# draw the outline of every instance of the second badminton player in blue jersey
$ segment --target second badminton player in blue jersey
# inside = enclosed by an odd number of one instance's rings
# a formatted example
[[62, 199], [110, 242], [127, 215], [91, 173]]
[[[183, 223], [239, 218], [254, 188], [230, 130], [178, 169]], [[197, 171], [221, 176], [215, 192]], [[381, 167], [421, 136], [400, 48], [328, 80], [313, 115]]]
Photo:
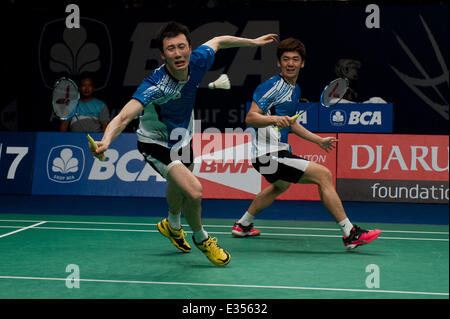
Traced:
[[214, 265], [223, 266], [230, 262], [230, 254], [218, 245], [216, 238], [211, 238], [202, 226], [201, 215], [202, 185], [192, 172], [193, 164], [193, 152], [191, 146], [193, 131], [193, 111], [197, 90], [205, 74], [213, 65], [215, 54], [219, 49], [250, 46], [261, 46], [277, 41], [277, 34], [269, 34], [253, 39], [230, 36], [217, 36], [192, 51], [190, 33], [187, 27], [176, 22], [170, 22], [161, 29], [156, 39], [164, 64], [143, 81], [130, 100], [108, 126], [96, 150], [90, 149], [96, 157], [105, 152], [111, 143], [126, 127], [133, 119], [140, 115], [139, 127], [137, 131], [138, 149], [148, 163], [168, 181], [166, 196], [168, 207], [168, 217], [157, 224], [160, 233], [169, 239], [181, 251], [187, 253], [192, 249], [186, 240], [180, 221], [180, 215], [182, 211], [193, 232], [193, 242]]
[[[259, 230], [253, 227], [253, 220], [256, 215], [273, 203], [278, 196], [288, 189], [291, 183], [300, 183], [317, 184], [320, 196], [326, 208], [340, 226], [343, 233], [343, 243], [347, 248], [352, 249], [376, 239], [381, 234], [379, 230], [367, 231], [351, 223], [347, 217], [340, 199], [334, 187], [331, 173], [325, 166], [304, 159], [291, 153], [291, 148], [288, 142], [288, 133], [291, 132], [304, 139], [316, 144], [327, 152], [334, 149], [334, 144], [337, 140], [333, 137], [321, 137], [309, 131], [296, 121], [290, 119], [296, 112], [298, 102], [300, 98], [300, 88], [297, 82], [300, 70], [304, 67], [306, 52], [304, 44], [300, 40], [289, 38], [279, 42], [277, 49], [277, 64], [280, 69], [280, 73], [260, 84], [254, 92], [252, 104], [246, 118], [246, 123], [255, 129], [253, 141], [254, 166], [271, 185], [264, 189], [258, 194], [240, 220], [234, 224], [232, 234], [237, 237], [255, 236], [260, 234]], [[279, 133], [275, 126], [281, 128]]]

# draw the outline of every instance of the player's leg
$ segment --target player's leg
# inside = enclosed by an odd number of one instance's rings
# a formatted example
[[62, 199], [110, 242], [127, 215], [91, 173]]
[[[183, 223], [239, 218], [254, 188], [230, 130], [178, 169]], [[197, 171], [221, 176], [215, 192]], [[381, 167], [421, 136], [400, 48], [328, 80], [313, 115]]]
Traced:
[[169, 169], [167, 176], [168, 181], [183, 195], [182, 208], [183, 214], [194, 233], [193, 240], [197, 248], [199, 248], [213, 264], [220, 266], [228, 264], [231, 258], [228, 252], [218, 246], [216, 238], [211, 238], [203, 228], [202, 224], [201, 215], [202, 187], [200, 182], [190, 170], [180, 162], [179, 164], [172, 165]]
[[178, 188], [174, 183], [169, 181], [166, 191], [166, 200], [168, 204], [169, 211], [168, 212], [168, 217], [164, 219], [157, 224], [157, 228], [160, 233], [164, 236], [170, 239], [173, 245], [183, 252], [187, 253], [191, 251], [191, 247], [190, 246], [185, 239], [185, 234], [183, 229], [182, 229], [180, 216], [181, 217], [182, 206], [184, 199], [183, 195]]
[[199, 232], [202, 228], [201, 215], [202, 188], [201, 184], [192, 172], [180, 162], [178, 163], [180, 164], [171, 166], [168, 172], [167, 177], [170, 187], [167, 200], [169, 204], [169, 210], [183, 212], [185, 217], [193, 232]]
[[[183, 196], [174, 184], [169, 181], [166, 192], [166, 200], [169, 208], [168, 217], [164, 219], [157, 224], [157, 228], [160, 233], [171, 241], [174, 246], [183, 252], [187, 253], [191, 251], [191, 246], [185, 241], [185, 233], [181, 226], [180, 218]], [[163, 177], [167, 179], [168, 169], [171, 162], [170, 153], [170, 149], [159, 144], [138, 142], [138, 149], [144, 157], [147, 163], [157, 172]]]
[[281, 181], [283, 180], [278, 180], [264, 189], [259, 193], [257, 194], [255, 198], [250, 205], [248, 209], [248, 213], [255, 216], [261, 211], [271, 205], [275, 199], [289, 188], [290, 184], [289, 182]]
[[322, 165], [318, 164], [314, 162], [310, 162], [304, 173], [297, 183], [304, 184], [309, 184], [313, 183], [318, 185], [319, 194], [324, 205], [333, 217], [337, 223], [347, 218], [346, 214], [341, 201], [335, 189], [333, 182], [332, 174], [329, 169]]
[[260, 231], [253, 227], [253, 219], [264, 209], [270, 206], [277, 197], [289, 188], [290, 184], [291, 183], [280, 180], [278, 180], [267, 187], [257, 194], [255, 198], [250, 205], [248, 209], [240, 219], [235, 223], [233, 227], [232, 234], [237, 237], [241, 237], [254, 236], [260, 235]]
[[179, 190], [173, 185], [170, 181], [167, 186], [166, 193], [166, 200], [168, 204], [168, 220], [171, 227], [177, 230], [181, 229], [181, 220], [180, 220], [182, 209], [183, 200], [183, 196]]
[[[280, 160], [287, 151], [279, 151], [281, 152], [263, 155], [256, 158], [253, 162], [254, 168], [271, 184], [255, 196], [255, 198], [250, 205], [248, 209], [238, 221], [233, 226], [232, 234], [237, 237], [244, 237], [260, 235], [260, 231], [253, 227], [253, 220], [256, 215], [266, 208], [270, 206], [277, 197], [289, 188], [291, 182], [296, 182], [301, 176], [302, 172], [293, 172], [286, 169], [286, 165], [280, 162]], [[285, 178], [290, 175], [290, 176], [295, 178], [290, 180], [290, 181]]]
[[377, 238], [380, 235], [381, 231], [377, 230], [367, 231], [351, 223], [346, 214], [341, 201], [335, 189], [333, 182], [332, 173], [324, 166], [314, 162], [310, 162], [301, 178], [298, 181], [298, 183], [305, 184], [317, 184], [320, 197], [325, 207], [335, 220], [340, 226], [344, 236], [343, 239], [345, 246], [351, 249], [370, 242]]

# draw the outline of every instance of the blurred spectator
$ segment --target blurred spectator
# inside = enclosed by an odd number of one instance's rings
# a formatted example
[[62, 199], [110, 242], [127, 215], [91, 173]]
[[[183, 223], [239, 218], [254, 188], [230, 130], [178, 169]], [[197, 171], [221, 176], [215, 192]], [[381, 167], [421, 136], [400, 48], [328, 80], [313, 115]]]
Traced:
[[345, 78], [349, 81], [349, 88], [346, 93], [344, 97], [345, 100], [356, 102], [358, 98], [358, 93], [357, 91], [359, 75], [359, 70], [361, 67], [361, 62], [356, 60], [348, 59], [339, 59], [335, 67], [335, 72], [336, 76], [340, 77]]
[[66, 121], [62, 121], [60, 125], [60, 131], [63, 132], [69, 131], [78, 132], [104, 132], [110, 120], [109, 110], [106, 104], [102, 101], [94, 97], [93, 93], [95, 90], [93, 79], [90, 77], [86, 76], [81, 78], [79, 89], [80, 95], [80, 100], [78, 105], [77, 114], [78, 118], [75, 116]]

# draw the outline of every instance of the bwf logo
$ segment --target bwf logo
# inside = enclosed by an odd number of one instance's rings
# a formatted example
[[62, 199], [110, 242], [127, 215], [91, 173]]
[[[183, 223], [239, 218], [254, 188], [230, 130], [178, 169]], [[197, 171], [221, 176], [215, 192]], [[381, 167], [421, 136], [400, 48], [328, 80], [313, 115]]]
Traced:
[[85, 160], [84, 151], [79, 147], [72, 145], [64, 145], [55, 147], [50, 150], [47, 162], [47, 172], [48, 178], [54, 182], [61, 183], [71, 183], [80, 180], [84, 170]]

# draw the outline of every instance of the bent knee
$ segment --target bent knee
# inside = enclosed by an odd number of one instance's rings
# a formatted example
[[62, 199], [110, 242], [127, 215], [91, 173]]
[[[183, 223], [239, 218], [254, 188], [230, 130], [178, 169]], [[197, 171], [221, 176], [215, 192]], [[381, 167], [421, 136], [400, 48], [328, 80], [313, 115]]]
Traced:
[[304, 175], [305, 179], [317, 184], [322, 185], [332, 184], [333, 182], [333, 176], [331, 171], [326, 167], [322, 165], [315, 163], [310, 163]]
[[273, 184], [272, 184], [276, 193], [280, 194], [284, 192], [290, 187], [290, 183], [288, 182], [283, 182], [285, 181], [281, 182], [283, 183], [277, 182]]
[[326, 185], [333, 184], [333, 176], [330, 170], [327, 168], [323, 166], [323, 167], [319, 175], [319, 183], [322, 185]]
[[197, 201], [201, 201], [202, 197], [202, 188], [201, 183], [197, 181], [187, 192], [186, 196], [188, 200]]

